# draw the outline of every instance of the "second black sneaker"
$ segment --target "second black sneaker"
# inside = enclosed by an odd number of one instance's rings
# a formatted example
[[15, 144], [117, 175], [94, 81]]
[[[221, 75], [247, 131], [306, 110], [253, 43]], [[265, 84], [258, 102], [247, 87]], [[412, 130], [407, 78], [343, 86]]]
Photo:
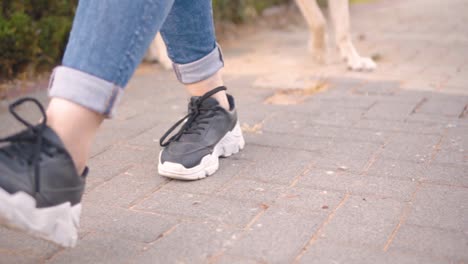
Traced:
[[[238, 152], [243, 148], [245, 144], [241, 129], [239, 125], [233, 97], [228, 94], [228, 99], [230, 106], [229, 112], [219, 105], [218, 101], [210, 97], [214, 94], [227, 89], [224, 87], [218, 87], [200, 97], [192, 97], [189, 104], [189, 113], [166, 132], [160, 141], [161, 146], [164, 147], [160, 153], [158, 170], [160, 175], [175, 179], [186, 180], [195, 180], [204, 178], [214, 173], [219, 168], [219, 157], [226, 157]], [[183, 124], [180, 130], [165, 143], [165, 139], [181, 124]]]
[[[19, 133], [0, 140], [5, 145], [0, 147], [0, 224], [12, 228], [17, 229], [53, 242], [65, 247], [72, 247], [77, 243], [79, 220], [81, 209], [81, 198], [84, 190], [87, 168], [82, 175], [78, 175], [73, 161], [57, 134], [46, 125], [46, 116], [43, 108], [38, 101], [32, 98], [23, 98], [10, 105], [10, 112], [28, 128]], [[38, 106], [43, 116], [42, 122], [38, 125], [31, 125], [15, 111], [16, 107], [26, 102], [32, 102]]]

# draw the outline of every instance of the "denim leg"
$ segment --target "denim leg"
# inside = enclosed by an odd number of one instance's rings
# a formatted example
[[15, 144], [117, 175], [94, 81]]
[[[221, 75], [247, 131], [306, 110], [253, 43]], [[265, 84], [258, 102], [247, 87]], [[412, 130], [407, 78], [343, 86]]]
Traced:
[[140, 62], [157, 31], [159, 31], [175, 0], [80, 0], [74, 20], [72, 29], [61, 66], [55, 69], [52, 78], [49, 92], [50, 96], [63, 98], [84, 106], [92, 110], [107, 116], [111, 116], [115, 105], [129, 79]]
[[220, 49], [216, 43], [215, 31], [213, 22], [212, 5], [212, 0], [175, 0], [172, 8], [161, 29], [161, 34], [166, 44], [169, 56], [173, 62], [174, 69], [179, 81], [186, 84], [200, 81], [206, 79], [214, 74], [221, 69], [224, 65]]

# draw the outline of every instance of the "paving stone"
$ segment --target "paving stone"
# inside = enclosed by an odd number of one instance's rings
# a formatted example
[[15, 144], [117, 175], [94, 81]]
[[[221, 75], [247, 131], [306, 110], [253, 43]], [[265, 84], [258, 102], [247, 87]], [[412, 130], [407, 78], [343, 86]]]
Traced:
[[166, 186], [165, 184], [164, 189], [168, 189], [176, 191], [201, 194], [214, 194], [224, 186], [228, 184], [237, 176], [245, 171], [253, 162], [245, 160], [239, 159], [234, 159], [235, 156], [232, 156], [226, 159], [220, 159], [220, 163], [219, 168], [215, 175], [208, 177], [201, 181], [170, 181]]
[[215, 262], [218, 264], [255, 264], [262, 263], [252, 259], [251, 259], [244, 257], [225, 254], [224, 254]]
[[145, 251], [131, 261], [138, 263], [208, 263], [211, 259], [215, 259], [217, 255], [221, 253], [224, 249], [230, 246], [235, 239], [239, 236], [240, 230], [230, 228], [220, 225], [208, 222], [204, 223], [183, 223], [178, 226], [171, 232], [152, 245], [145, 248]]
[[357, 87], [353, 89], [353, 93], [368, 95], [393, 95], [399, 91], [400, 87], [400, 82], [396, 81], [381, 81], [377, 82], [368, 82], [364, 83]]
[[316, 190], [298, 187], [294, 187], [287, 190], [281, 194], [275, 202], [275, 206], [278, 206], [282, 208], [287, 208], [291, 210], [296, 209], [301, 212], [304, 211], [310, 211], [308, 212], [316, 211], [328, 213], [336, 207], [343, 198], [345, 194], [343, 193], [331, 191]]
[[334, 139], [333, 143], [329, 147], [323, 154], [315, 158], [315, 166], [321, 168], [328, 168], [332, 169], [345, 168], [350, 171], [358, 173], [362, 171], [367, 165], [376, 152], [380, 149], [382, 144], [363, 141], [355, 141], [343, 139]]
[[457, 117], [461, 115], [463, 111], [465, 106], [468, 102], [468, 100], [464, 102], [457, 100], [450, 99], [452, 100], [439, 100], [436, 98], [431, 98], [426, 101], [417, 111], [419, 113], [424, 113], [434, 115], [454, 116]]
[[329, 125], [342, 126], [348, 127], [353, 125], [357, 122], [363, 117], [364, 113], [361, 109], [340, 109], [334, 108], [336, 109], [323, 109], [313, 120], [313, 124]]
[[456, 163], [466, 165], [468, 165], [468, 137], [466, 136], [468, 132], [468, 128], [456, 127], [448, 129], [447, 134], [442, 140], [440, 147], [440, 151], [436, 155], [435, 160], [436, 162], [451, 163]]
[[244, 226], [261, 210], [261, 204], [253, 202], [245, 202], [223, 199], [223, 198], [204, 195], [176, 192], [171, 190], [165, 189], [157, 192], [141, 203], [134, 207], [138, 210], [152, 212], [163, 214], [167, 214], [201, 220], [209, 220], [223, 223], [229, 225]]
[[133, 209], [144, 211], [159, 213], [181, 214], [182, 215], [197, 216], [199, 211], [199, 207], [200, 203], [206, 201], [210, 196], [197, 194], [177, 192], [172, 190], [166, 189], [161, 189], [151, 195], [145, 200], [135, 205]]
[[442, 186], [424, 184], [421, 190], [416, 195], [415, 199], [412, 203], [412, 209], [407, 219], [407, 223], [414, 224], [420, 226], [426, 226], [438, 228], [449, 229], [466, 233], [468, 232], [468, 207], [466, 203], [468, 200], [468, 192], [465, 187]]
[[338, 241], [360, 245], [384, 246], [396, 226], [399, 222], [399, 218], [404, 205], [403, 203], [392, 199], [363, 196], [351, 196], [347, 202], [340, 208], [337, 211], [333, 218], [325, 227], [319, 237], [329, 239], [333, 241]]
[[327, 264], [338, 263], [361, 264], [386, 263], [391, 264], [395, 263], [408, 264], [431, 263], [448, 263], [447, 259], [443, 259], [427, 255], [428, 254], [416, 254], [410, 251], [409, 253], [395, 250], [389, 252], [385, 252], [380, 248], [374, 248], [366, 246], [348, 245], [342, 244], [322, 238], [311, 246], [300, 260], [300, 263], [319, 263]]
[[[27, 260], [31, 257], [36, 258], [34, 257], [46, 258], [52, 255], [60, 249], [57, 245], [47, 242], [41, 239], [35, 238], [32, 237], [23, 233], [10, 230], [0, 226], [0, 256], [2, 256], [1, 252], [6, 251], [11, 252], [17, 254], [25, 255]], [[13, 258], [13, 256], [10, 257]]]
[[148, 165], [147, 164], [137, 165], [118, 175], [87, 192], [83, 199], [85, 203], [105, 205], [108, 206], [118, 206], [126, 208], [130, 207], [135, 202], [142, 198], [149, 193], [167, 183], [169, 180], [159, 175], [157, 171], [157, 163]]
[[441, 137], [436, 135], [423, 135], [403, 134], [399, 134], [392, 138], [388, 144], [385, 147], [382, 153], [382, 158], [387, 158], [419, 162], [425, 162], [431, 159], [432, 156]]
[[130, 262], [134, 259], [134, 255], [139, 251], [143, 249], [144, 244], [125, 240], [118, 237], [107, 234], [93, 233], [84, 237], [75, 248], [61, 251], [46, 263], [126, 263]]
[[409, 200], [416, 187], [417, 183], [412, 181], [397, 179], [390, 177], [380, 176], [360, 175], [346, 172], [321, 169], [314, 169], [302, 177], [296, 185], [300, 187], [311, 187], [315, 189], [332, 191], [332, 190], [350, 193], [363, 196], [368, 195], [383, 197], [390, 197], [397, 200], [404, 201]]
[[291, 115], [291, 117], [280, 122], [276, 119], [271, 122], [266, 122], [263, 127], [264, 132], [283, 133], [289, 135], [296, 135], [304, 137], [322, 137], [324, 141], [335, 138], [344, 139], [363, 141], [379, 142], [383, 142], [393, 133], [386, 131], [377, 131], [337, 126], [317, 125], [310, 124], [307, 120], [297, 116]]
[[252, 225], [252, 230], [238, 240], [231, 248], [227, 250], [227, 254], [240, 255], [250, 258], [255, 258], [258, 262], [277, 263], [291, 263], [302, 248], [310, 239], [320, 226], [321, 222], [325, 220], [327, 214], [320, 212], [312, 212], [305, 210], [298, 212], [291, 212], [284, 208], [269, 208], [266, 212], [259, 220]]
[[428, 168], [427, 168], [422, 172], [423, 178], [425, 182], [440, 184], [448, 184], [467, 187], [468, 185], [468, 177], [465, 176], [468, 175], [468, 165], [449, 164], [445, 163], [446, 164], [440, 163], [431, 163]]
[[90, 171], [87, 180], [87, 189], [89, 191], [98, 185], [126, 171], [135, 165], [142, 164], [153, 164], [157, 156], [157, 150], [148, 148], [127, 146], [120, 145], [116, 145], [100, 154], [91, 158], [88, 164]]
[[350, 95], [342, 96], [337, 95], [329, 98], [317, 98], [320, 100], [313, 100], [314, 105], [318, 104], [319, 108], [323, 109], [325, 108], [329, 108], [333, 109], [338, 108], [354, 108], [364, 110], [369, 109], [372, 105], [376, 103], [377, 99], [376, 97]]
[[373, 106], [364, 116], [365, 118], [372, 119], [396, 120], [404, 120], [407, 116], [411, 114], [416, 105], [417, 104], [406, 103], [382, 102], [379, 102]]
[[405, 224], [399, 230], [390, 246], [390, 250], [397, 249], [406, 249], [419, 252], [452, 259], [452, 263], [462, 263], [467, 261], [468, 255], [466, 248], [468, 241], [466, 233], [456, 232], [438, 228], [415, 226], [416, 225]]
[[[276, 133], [265, 132], [261, 133], [245, 133], [244, 135], [248, 148], [250, 148], [254, 145], [265, 147], [278, 148], [284, 148], [296, 150], [302, 150], [319, 153], [321, 151], [325, 150], [330, 145], [331, 139], [324, 138], [320, 137], [314, 137]], [[281, 138], [280, 140], [277, 138]]]
[[363, 118], [357, 122], [354, 126], [354, 127], [358, 128], [371, 130], [379, 132], [386, 131], [390, 131], [394, 132], [399, 131], [404, 131], [406, 124], [403, 120], [389, 120], [373, 119]]
[[22, 254], [18, 254], [3, 252], [0, 249], [0, 255], [1, 263], [6, 263], [25, 264], [31, 264], [40, 263], [42, 259], [35, 257], [33, 257]]
[[408, 180], [413, 181], [421, 180], [425, 171], [427, 166], [425, 162], [417, 161], [416, 162], [410, 161], [398, 160], [385, 157], [378, 157], [376, 161], [371, 165], [367, 172], [368, 175], [385, 177], [386, 178], [391, 178]]
[[149, 129], [144, 131], [144, 132], [137, 135], [126, 140], [126, 143], [130, 145], [141, 146], [148, 148], [154, 148], [158, 150], [159, 153], [160, 148], [159, 141], [160, 137], [174, 124], [172, 123], [161, 122]]
[[[310, 152], [299, 150], [281, 149], [281, 150], [272, 148], [256, 146], [251, 145], [248, 149], [246, 148], [240, 156], [256, 162], [247, 167], [238, 177], [273, 183], [288, 185], [313, 161], [314, 155]], [[284, 157], [288, 157], [287, 161]]]
[[84, 204], [83, 213], [81, 221], [81, 228], [84, 230], [94, 231], [95, 230], [104, 233], [117, 236], [124, 239], [145, 243], [149, 243], [154, 241], [163, 233], [178, 223], [177, 219], [173, 217], [147, 213], [112, 207], [98, 205]]
[[287, 187], [284, 185], [261, 182], [248, 179], [237, 179], [232, 181], [224, 188], [218, 191], [217, 195], [231, 199], [246, 201], [253, 201], [257, 202], [261, 204], [270, 204], [278, 198], [279, 194], [286, 190]]

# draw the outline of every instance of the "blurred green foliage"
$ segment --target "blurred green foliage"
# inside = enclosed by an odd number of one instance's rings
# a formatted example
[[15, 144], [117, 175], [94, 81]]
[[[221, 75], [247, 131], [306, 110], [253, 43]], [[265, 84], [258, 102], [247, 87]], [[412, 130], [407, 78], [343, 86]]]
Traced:
[[2, 0], [0, 6], [0, 81], [6, 79], [12, 78], [29, 69], [35, 70], [47, 69], [56, 64], [61, 58], [68, 37], [77, 0]]
[[[20, 74], [29, 71], [33, 72], [50, 69], [59, 62], [63, 54], [78, 0], [1, 0], [0, 5], [0, 81], [16, 77]], [[237, 23], [243, 22], [259, 13], [268, 6], [286, 2], [290, 0], [213, 0], [214, 15], [216, 20], [225, 20]]]

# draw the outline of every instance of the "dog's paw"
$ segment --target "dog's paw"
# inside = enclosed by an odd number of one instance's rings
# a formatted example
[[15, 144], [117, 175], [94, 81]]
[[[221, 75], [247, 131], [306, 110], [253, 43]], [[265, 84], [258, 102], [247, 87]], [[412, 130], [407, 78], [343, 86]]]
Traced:
[[377, 64], [370, 58], [366, 57], [359, 57], [351, 60], [347, 60], [348, 68], [349, 69], [353, 71], [372, 71], [376, 69], [377, 68]]

